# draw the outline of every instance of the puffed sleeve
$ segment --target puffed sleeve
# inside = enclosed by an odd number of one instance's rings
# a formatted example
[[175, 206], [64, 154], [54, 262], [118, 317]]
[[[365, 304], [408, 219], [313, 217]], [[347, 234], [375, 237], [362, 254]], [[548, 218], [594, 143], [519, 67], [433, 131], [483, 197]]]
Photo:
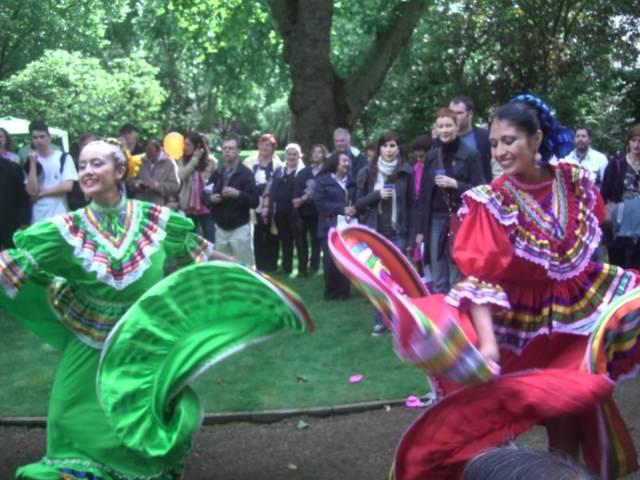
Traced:
[[594, 214], [598, 224], [602, 223], [606, 215], [606, 208], [603, 197], [597, 187], [595, 174], [583, 167], [568, 163], [562, 163], [557, 166], [570, 176], [577, 196], [582, 199], [582, 203], [586, 208], [585, 216], [592, 212]]
[[188, 218], [171, 211], [166, 227], [165, 247], [167, 252], [167, 256], [171, 258], [175, 258], [179, 266], [185, 266], [194, 263], [202, 263], [208, 261], [214, 250], [214, 244], [208, 241], [194, 232], [194, 223]]
[[506, 292], [500, 285], [501, 275], [509, 265], [514, 255], [514, 248], [509, 236], [516, 227], [517, 212], [506, 209], [501, 204], [501, 197], [488, 186], [483, 185], [467, 192], [463, 198], [463, 205], [458, 213], [463, 220], [455, 240], [453, 251], [453, 258], [465, 278], [455, 285], [447, 296], [447, 302], [456, 307], [468, 307], [468, 303], [483, 304], [491, 304], [497, 310], [511, 308]]
[[72, 266], [71, 262], [65, 261], [65, 255], [70, 255], [70, 250], [55, 224], [50, 221], [41, 221], [24, 230], [16, 232], [13, 238], [16, 248], [0, 251], [0, 288], [11, 298], [15, 297], [27, 281], [35, 275], [44, 276], [67, 276], [69, 270]]

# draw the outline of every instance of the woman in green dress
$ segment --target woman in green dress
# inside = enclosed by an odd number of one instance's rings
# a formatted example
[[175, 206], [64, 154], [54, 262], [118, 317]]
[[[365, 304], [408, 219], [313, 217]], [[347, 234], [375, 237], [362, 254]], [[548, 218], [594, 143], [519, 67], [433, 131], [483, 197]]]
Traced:
[[[191, 436], [201, 423], [201, 405], [188, 384], [211, 365], [248, 344], [263, 339], [286, 326], [303, 330], [313, 325], [296, 295], [242, 266], [226, 262], [204, 263], [211, 259], [230, 260], [213, 250], [213, 245], [193, 233], [192, 221], [157, 205], [124, 198], [122, 181], [135, 170], [133, 158], [115, 141], [100, 141], [89, 143], [81, 152], [78, 165], [80, 187], [93, 201], [87, 208], [40, 222], [15, 235], [15, 249], [0, 251], [0, 307], [46, 342], [63, 352], [51, 393], [47, 425], [47, 453], [39, 462], [19, 468], [16, 479], [93, 479], [97, 480], [176, 479], [181, 477], [184, 457], [190, 449]], [[177, 272], [163, 280], [164, 262], [174, 258], [180, 265], [197, 264]]]

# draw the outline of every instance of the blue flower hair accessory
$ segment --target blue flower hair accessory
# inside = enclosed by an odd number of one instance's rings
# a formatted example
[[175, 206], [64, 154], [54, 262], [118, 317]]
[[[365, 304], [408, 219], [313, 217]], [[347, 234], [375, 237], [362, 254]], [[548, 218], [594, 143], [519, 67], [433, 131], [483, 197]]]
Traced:
[[547, 164], [554, 155], [558, 159], [566, 157], [574, 148], [574, 132], [570, 129], [560, 124], [555, 117], [550, 108], [542, 99], [534, 95], [528, 93], [524, 93], [513, 97], [510, 102], [524, 103], [535, 110], [543, 133], [543, 140], [539, 150], [543, 164]]

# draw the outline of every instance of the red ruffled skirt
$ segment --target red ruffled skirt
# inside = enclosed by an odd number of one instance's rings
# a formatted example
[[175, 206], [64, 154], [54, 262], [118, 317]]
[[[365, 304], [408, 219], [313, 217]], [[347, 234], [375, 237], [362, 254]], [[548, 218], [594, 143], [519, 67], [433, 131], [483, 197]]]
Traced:
[[[500, 444], [551, 418], [568, 415], [580, 417], [582, 448], [588, 466], [604, 478], [611, 479], [626, 475], [638, 469], [637, 459], [631, 438], [612, 397], [613, 380], [633, 373], [640, 362], [637, 339], [640, 328], [640, 315], [631, 313], [640, 310], [640, 290], [632, 290], [636, 275], [607, 265], [592, 264], [583, 274], [569, 281], [557, 283], [553, 290], [524, 288], [507, 291], [513, 311], [496, 319], [497, 334], [518, 332], [522, 319], [530, 319], [533, 327], [529, 337], [516, 334], [516, 340], [527, 339], [519, 345], [508, 340], [501, 346], [501, 375], [485, 363], [475, 347], [477, 340], [472, 322], [464, 312], [451, 306], [439, 295], [428, 296], [417, 275], [405, 258], [390, 242], [365, 227], [354, 226], [330, 231], [329, 244], [338, 266], [383, 314], [394, 335], [394, 346], [398, 355], [434, 376], [444, 397], [411, 426], [399, 444], [394, 470], [396, 480], [456, 479], [466, 462], [481, 451]], [[568, 321], [579, 317], [584, 321], [582, 325]], [[628, 294], [614, 301], [615, 296], [630, 290]]]

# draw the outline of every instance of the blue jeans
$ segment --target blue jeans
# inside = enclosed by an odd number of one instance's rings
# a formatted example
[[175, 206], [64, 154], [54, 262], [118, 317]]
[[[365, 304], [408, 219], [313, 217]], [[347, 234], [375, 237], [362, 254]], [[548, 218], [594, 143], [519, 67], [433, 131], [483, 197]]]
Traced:
[[447, 294], [449, 291], [460, 278], [460, 273], [453, 261], [450, 252], [446, 255], [439, 258], [438, 253], [440, 240], [444, 230], [449, 228], [449, 214], [432, 214], [429, 235], [429, 257], [430, 265], [433, 281], [433, 287], [434, 293], [440, 293]]

